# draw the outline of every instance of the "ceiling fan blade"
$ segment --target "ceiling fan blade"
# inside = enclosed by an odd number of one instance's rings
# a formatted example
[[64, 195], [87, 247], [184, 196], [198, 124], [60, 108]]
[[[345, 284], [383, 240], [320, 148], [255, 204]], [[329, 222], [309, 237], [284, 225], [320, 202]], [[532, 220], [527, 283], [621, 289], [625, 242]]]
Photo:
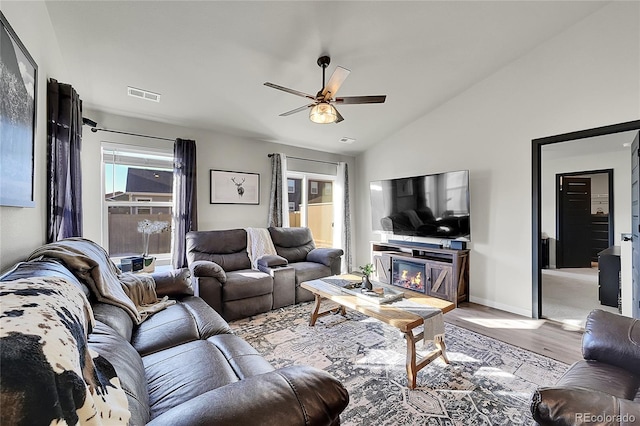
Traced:
[[280, 116], [288, 116], [312, 107], [316, 104], [313, 103], [312, 104], [306, 105], [287, 112], [280, 114]]
[[365, 104], [380, 103], [384, 103], [386, 99], [386, 95], [375, 95], [371, 96], [356, 96], [336, 98], [334, 102], [338, 104]]
[[265, 82], [264, 85], [266, 86], [292, 94], [310, 99], [315, 100], [315, 96], [302, 92], [292, 89], [277, 85], [269, 82]]
[[350, 73], [348, 69], [338, 66], [334, 71], [329, 80], [326, 84], [322, 91], [322, 94], [325, 95], [325, 100], [328, 100], [330, 98], [334, 98], [338, 90]]
[[337, 115], [337, 121], [336, 119], [335, 123], [338, 123], [344, 120], [343, 116], [340, 114], [338, 110], [334, 107], [335, 110]]

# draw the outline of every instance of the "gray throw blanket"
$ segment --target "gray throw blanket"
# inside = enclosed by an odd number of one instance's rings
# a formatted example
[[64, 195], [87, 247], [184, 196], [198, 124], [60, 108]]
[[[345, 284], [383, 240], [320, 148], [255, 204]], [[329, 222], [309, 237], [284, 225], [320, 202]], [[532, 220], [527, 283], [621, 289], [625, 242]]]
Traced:
[[134, 303], [141, 318], [141, 322], [153, 314], [171, 305], [176, 303], [175, 300], [169, 300], [168, 296], [164, 296], [162, 299], [158, 299], [155, 289], [155, 281], [150, 275], [146, 274], [124, 273], [120, 275], [120, 280], [124, 291], [127, 295]]
[[[141, 282], [124, 277], [125, 282], [123, 285], [122, 273], [111, 260], [107, 252], [99, 245], [89, 240], [79, 237], [74, 237], [47, 244], [37, 249], [29, 256], [28, 261], [39, 257], [54, 258], [59, 260], [83, 282], [88, 286], [98, 301], [120, 307], [128, 313], [136, 324], [139, 324], [147, 318], [149, 313], [142, 315], [139, 308], [146, 312], [150, 304], [161, 303], [161, 309], [175, 302], [164, 299], [158, 301], [155, 291], [155, 283], [149, 275], [152, 284], [145, 279], [146, 290], [135, 291], [130, 288]], [[126, 292], [124, 286], [128, 288]], [[133, 295], [133, 300], [129, 295]]]
[[245, 228], [247, 235], [247, 250], [248, 256], [251, 262], [252, 269], [258, 269], [257, 260], [264, 255], [277, 255], [277, 253], [269, 232], [267, 228]]

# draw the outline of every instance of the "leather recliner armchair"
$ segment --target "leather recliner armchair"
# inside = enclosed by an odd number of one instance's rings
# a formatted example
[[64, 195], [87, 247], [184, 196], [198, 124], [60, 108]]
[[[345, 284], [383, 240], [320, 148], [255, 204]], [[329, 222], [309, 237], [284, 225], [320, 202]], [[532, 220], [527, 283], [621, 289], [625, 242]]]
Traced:
[[286, 259], [288, 266], [293, 268], [295, 272], [295, 303], [310, 301], [314, 299], [313, 294], [299, 285], [303, 282], [339, 274], [341, 270], [341, 257], [344, 253], [342, 249], [328, 248], [317, 248], [310, 229], [305, 227], [284, 228], [280, 227], [268, 227], [269, 232], [277, 253], [280, 257]]
[[592, 424], [625, 426], [640, 424], [640, 321], [601, 310], [594, 310], [588, 315], [582, 342], [583, 359], [573, 364], [554, 386], [538, 388], [532, 396], [531, 411], [534, 419], [541, 425], [583, 425]]

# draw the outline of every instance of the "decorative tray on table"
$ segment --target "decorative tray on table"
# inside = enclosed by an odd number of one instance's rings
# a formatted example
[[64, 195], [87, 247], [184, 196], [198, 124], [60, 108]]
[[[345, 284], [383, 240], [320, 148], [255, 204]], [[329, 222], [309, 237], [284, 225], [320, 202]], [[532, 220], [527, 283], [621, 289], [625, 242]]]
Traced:
[[337, 276], [333, 276], [322, 278], [320, 280], [338, 287], [342, 289], [352, 289], [361, 286], [362, 282], [362, 275], [352, 274], [345, 274]]
[[343, 292], [354, 295], [369, 302], [377, 304], [383, 304], [392, 302], [400, 299], [404, 297], [404, 293], [398, 290], [386, 287], [374, 287], [374, 290], [341, 288]]

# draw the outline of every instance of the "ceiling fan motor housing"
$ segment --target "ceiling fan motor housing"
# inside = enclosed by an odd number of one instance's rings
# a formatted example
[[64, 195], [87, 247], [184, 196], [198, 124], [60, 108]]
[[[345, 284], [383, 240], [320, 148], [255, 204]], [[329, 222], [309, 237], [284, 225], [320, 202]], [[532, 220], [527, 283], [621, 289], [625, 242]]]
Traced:
[[328, 56], [322, 56], [318, 58], [317, 63], [320, 67], [325, 68], [327, 68], [330, 63], [330, 57]]

